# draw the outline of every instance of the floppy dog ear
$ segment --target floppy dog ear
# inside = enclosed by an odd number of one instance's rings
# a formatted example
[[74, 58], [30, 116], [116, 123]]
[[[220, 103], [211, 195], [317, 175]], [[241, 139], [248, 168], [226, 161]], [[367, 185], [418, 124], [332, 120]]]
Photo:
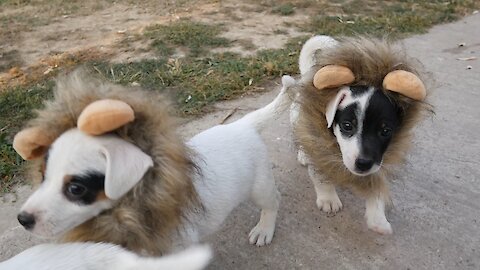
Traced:
[[77, 121], [77, 125], [80, 130], [91, 135], [100, 135], [114, 130], [134, 120], [134, 111], [128, 104], [122, 101], [110, 99], [104, 99], [93, 102], [83, 109]]
[[47, 132], [38, 127], [31, 127], [23, 130], [17, 133], [14, 138], [13, 143], [13, 147], [18, 154], [25, 160], [30, 160], [39, 158], [43, 156], [50, 146], [54, 139], [47, 135]]
[[140, 181], [149, 168], [153, 166], [153, 161], [151, 157], [146, 154], [136, 146], [124, 140], [116, 140], [104, 143], [102, 151], [106, 158], [105, 189], [105, 193], [107, 197], [113, 200], [118, 199], [124, 195]]
[[335, 98], [328, 102], [327, 106], [326, 107], [326, 114], [325, 112], [327, 123], [327, 127], [329, 128], [332, 126], [333, 122], [338, 106], [345, 97], [349, 94], [348, 90], [343, 89], [339, 91], [335, 97]]
[[339, 86], [348, 84], [352, 83], [355, 79], [355, 77], [350, 69], [344, 66], [334, 65], [327, 65], [318, 70], [314, 76], [313, 85], [318, 89], [323, 89], [334, 88]]
[[[334, 65], [327, 65], [318, 70], [314, 76], [313, 84], [316, 88], [320, 90], [337, 87], [349, 84], [355, 81], [355, 77], [352, 71], [348, 68], [344, 66]], [[345, 90], [340, 90], [334, 99], [330, 101], [327, 105], [326, 110], [326, 115], [327, 125], [329, 129], [333, 123], [333, 122], [338, 105], [339, 105], [349, 92]]]
[[405, 96], [419, 101], [423, 101], [426, 96], [426, 90], [424, 85], [420, 78], [413, 73], [402, 70], [396, 70], [391, 72], [386, 75], [383, 81], [383, 88], [391, 91], [399, 93]]

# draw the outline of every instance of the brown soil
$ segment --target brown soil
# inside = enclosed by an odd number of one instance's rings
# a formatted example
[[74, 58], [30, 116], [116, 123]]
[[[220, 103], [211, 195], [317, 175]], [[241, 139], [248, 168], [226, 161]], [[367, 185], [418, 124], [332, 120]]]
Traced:
[[[185, 1], [181, 7], [167, 3], [153, 5], [148, 1], [141, 5], [120, 2], [98, 10], [93, 10], [88, 15], [85, 11], [67, 15], [60, 15], [54, 11], [51, 16], [46, 15], [42, 17], [42, 23], [26, 23], [9, 24], [11, 31], [0, 32], [4, 38], [0, 46], [0, 88], [39, 76], [65, 64], [63, 58], [82, 54], [84, 60], [94, 57], [106, 57], [115, 62], [126, 62], [155, 57], [149, 49], [149, 44], [138, 38], [147, 26], [154, 24], [165, 24], [183, 18], [190, 18], [196, 21], [225, 25], [226, 31], [223, 36], [234, 41], [234, 46], [215, 50], [220, 51], [228, 50], [243, 54], [250, 54], [259, 49], [282, 47], [289, 37], [301, 35], [293, 25], [307, 19], [307, 15], [297, 12], [289, 17], [271, 13], [271, 9], [252, 4], [241, 3], [230, 0], [226, 1]], [[34, 8], [26, 6], [18, 9], [4, 8], [0, 12], [0, 17], [12, 16], [16, 17], [35, 12]], [[92, 57], [87, 56], [92, 53]]]

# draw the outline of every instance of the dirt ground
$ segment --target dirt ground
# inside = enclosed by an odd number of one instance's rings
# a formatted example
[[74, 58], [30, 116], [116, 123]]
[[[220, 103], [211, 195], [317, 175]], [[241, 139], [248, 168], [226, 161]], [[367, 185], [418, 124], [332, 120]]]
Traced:
[[[197, 21], [208, 23], [223, 24], [227, 30], [223, 36], [231, 40], [250, 45], [248, 50], [241, 46], [235, 46], [217, 51], [229, 50], [243, 54], [250, 54], [259, 49], [281, 48], [288, 39], [302, 34], [292, 25], [306, 20], [309, 16], [298, 12], [287, 17], [267, 12], [251, 12], [258, 9], [257, 5], [227, 0], [229, 1], [189, 1], [181, 5], [165, 3], [161, 1], [157, 4], [146, 3], [139, 5], [134, 5], [126, 3], [115, 3], [98, 11], [92, 10], [91, 14], [60, 15], [48, 18], [48, 23], [41, 25], [30, 25], [29, 30], [16, 33], [9, 42], [0, 42], [0, 47], [4, 54], [0, 59], [0, 63], [7, 67], [9, 59], [23, 68], [43, 60], [49, 56], [63, 53], [79, 51], [94, 48], [105, 54], [109, 55], [114, 62], [134, 61], [155, 56], [148, 49], [148, 44], [142, 41], [125, 42], [125, 40], [135, 40], [135, 36], [143, 33], [145, 27], [155, 24], [164, 24], [186, 18], [193, 18]], [[11, 14], [21, 14], [25, 12], [36, 12], [30, 7], [17, 10], [3, 10], [0, 15]]]

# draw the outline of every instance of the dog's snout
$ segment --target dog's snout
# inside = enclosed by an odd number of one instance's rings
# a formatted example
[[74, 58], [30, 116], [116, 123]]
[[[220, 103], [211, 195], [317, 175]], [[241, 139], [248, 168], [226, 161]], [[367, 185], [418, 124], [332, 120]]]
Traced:
[[362, 172], [365, 172], [371, 169], [374, 163], [374, 161], [370, 159], [366, 159], [360, 158], [358, 160], [357, 158], [355, 165], [358, 170]]
[[36, 221], [35, 220], [35, 216], [32, 214], [31, 214], [24, 211], [20, 213], [19, 213], [17, 217], [17, 218], [19, 222], [24, 228], [28, 230], [32, 229], [35, 225]]

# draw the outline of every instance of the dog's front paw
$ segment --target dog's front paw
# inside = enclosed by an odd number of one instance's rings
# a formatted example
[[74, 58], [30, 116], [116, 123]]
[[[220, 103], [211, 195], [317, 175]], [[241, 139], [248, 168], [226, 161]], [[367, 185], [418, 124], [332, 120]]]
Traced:
[[329, 213], [335, 213], [341, 210], [343, 206], [338, 196], [335, 191], [335, 193], [326, 195], [325, 193], [325, 196], [318, 196], [317, 194], [317, 199], [316, 203], [318, 208], [324, 212]]
[[258, 247], [270, 244], [273, 238], [275, 228], [274, 224], [273, 226], [267, 226], [267, 224], [262, 224], [260, 221], [251, 231], [249, 234], [249, 240], [250, 244], [252, 244], [258, 246]]
[[367, 219], [367, 225], [369, 229], [380, 234], [384, 235], [388, 235], [393, 233], [393, 231], [391, 225], [386, 219], [385, 217], [377, 217], [375, 218]]

